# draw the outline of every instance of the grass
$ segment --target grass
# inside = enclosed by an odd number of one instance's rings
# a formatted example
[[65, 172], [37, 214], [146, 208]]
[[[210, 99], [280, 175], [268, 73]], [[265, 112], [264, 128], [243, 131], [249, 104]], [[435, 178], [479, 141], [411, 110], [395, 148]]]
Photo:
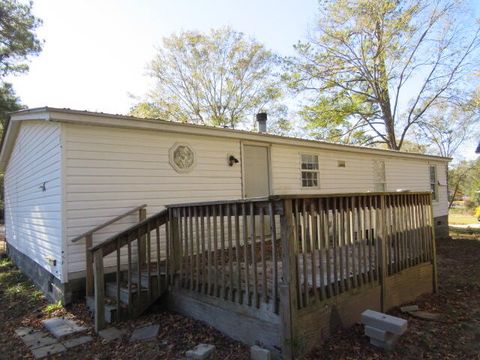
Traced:
[[63, 309], [63, 306], [60, 300], [57, 302], [52, 304], [48, 304], [48, 305], [44, 307], [43, 312], [49, 315], [50, 315], [55, 312]]
[[467, 225], [470, 224], [478, 224], [478, 220], [472, 215], [470, 214], [451, 212], [449, 214], [449, 224]]

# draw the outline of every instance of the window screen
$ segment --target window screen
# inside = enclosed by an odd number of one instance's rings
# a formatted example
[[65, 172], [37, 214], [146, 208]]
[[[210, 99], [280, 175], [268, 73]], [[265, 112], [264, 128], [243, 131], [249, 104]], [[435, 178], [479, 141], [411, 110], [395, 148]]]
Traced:
[[318, 155], [302, 154], [301, 157], [301, 175], [302, 187], [318, 187], [319, 168], [318, 159]]
[[438, 196], [437, 177], [437, 173], [436, 166], [431, 166], [429, 167], [430, 175], [430, 187], [432, 194], [432, 198], [433, 200], [437, 200]]
[[386, 191], [386, 181], [385, 162], [382, 160], [375, 160], [373, 161], [374, 183], [374, 191], [378, 192], [382, 192]]

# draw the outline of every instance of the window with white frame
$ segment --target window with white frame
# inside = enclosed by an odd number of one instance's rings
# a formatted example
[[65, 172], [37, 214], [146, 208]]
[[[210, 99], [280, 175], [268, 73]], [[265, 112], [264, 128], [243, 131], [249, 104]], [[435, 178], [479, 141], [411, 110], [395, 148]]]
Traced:
[[437, 200], [438, 198], [438, 185], [437, 174], [437, 170], [436, 166], [432, 165], [433, 166], [429, 166], [430, 183], [430, 187], [432, 194], [432, 198], [433, 200]]
[[386, 191], [386, 181], [385, 162], [382, 160], [373, 160], [373, 164], [374, 186], [374, 191], [377, 192], [382, 192]]
[[318, 187], [319, 183], [319, 170], [318, 155], [306, 154], [301, 154], [301, 175], [302, 187]]

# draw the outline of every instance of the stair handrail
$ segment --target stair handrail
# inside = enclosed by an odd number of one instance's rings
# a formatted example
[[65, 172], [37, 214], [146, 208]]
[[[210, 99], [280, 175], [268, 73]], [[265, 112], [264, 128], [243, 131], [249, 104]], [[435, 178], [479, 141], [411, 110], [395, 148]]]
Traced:
[[136, 207], [127, 211], [127, 212], [121, 214], [116, 217], [109, 220], [101, 224], [86, 232], [79, 235], [70, 241], [74, 243], [90, 235], [92, 235], [96, 232], [132, 214], [147, 207], [147, 204], [143, 204], [141, 205]]
[[[116, 306], [117, 322], [120, 318], [120, 283], [121, 277], [120, 256], [120, 252], [123, 247], [127, 247], [128, 253], [128, 302], [129, 312], [137, 311], [142, 311], [151, 304], [152, 296], [152, 290], [150, 285], [151, 263], [151, 231], [156, 235], [156, 249], [157, 263], [156, 267], [158, 286], [159, 290], [161, 286], [160, 245], [160, 237], [159, 228], [164, 225], [168, 226], [171, 210], [165, 209], [112, 236], [100, 243], [87, 249], [88, 257], [89, 261], [94, 273], [93, 281], [95, 314], [94, 318], [95, 326], [95, 331], [97, 332], [105, 327], [104, 311], [105, 301], [105, 286], [104, 279], [105, 271], [103, 258], [116, 251]], [[141, 287], [142, 267], [144, 259], [147, 270], [147, 292], [148, 297], [146, 302], [142, 300]], [[134, 266], [137, 266], [137, 299], [135, 305], [138, 309], [134, 309], [131, 302], [132, 298], [132, 273]], [[131, 245], [133, 241], [137, 241], [137, 260], [135, 265], [131, 262]], [[168, 279], [168, 264], [165, 262], [165, 270]], [[166, 250], [168, 259], [168, 239], [166, 239]], [[166, 227], [166, 233], [168, 238], [168, 230]], [[142, 261], [142, 254], [144, 258]]]
[[88, 250], [92, 247], [93, 243], [93, 234], [98, 231], [138, 211], [139, 213], [139, 222], [143, 221], [146, 217], [146, 210], [147, 204], [143, 204], [119, 215], [101, 224], [78, 236], [71, 240], [74, 243], [84, 238], [85, 238], [85, 258], [86, 270], [85, 283], [86, 297], [93, 295], [94, 278], [93, 280], [93, 263], [92, 252]]

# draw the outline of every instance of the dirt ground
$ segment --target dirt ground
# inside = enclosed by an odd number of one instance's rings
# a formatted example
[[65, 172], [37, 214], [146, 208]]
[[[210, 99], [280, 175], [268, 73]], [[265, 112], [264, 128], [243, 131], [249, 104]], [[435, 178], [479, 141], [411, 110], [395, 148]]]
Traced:
[[[409, 320], [409, 328], [406, 334], [402, 336], [395, 350], [389, 353], [372, 347], [364, 336], [362, 326], [358, 324], [351, 328], [342, 330], [332, 336], [328, 341], [308, 355], [305, 359], [480, 359], [480, 235], [468, 235], [462, 234], [447, 240], [439, 241], [437, 245], [440, 290], [438, 294], [423, 296], [415, 302], [423, 310], [440, 313], [440, 321], [424, 321], [402, 314], [396, 308], [389, 313]], [[93, 343], [81, 346], [53, 358], [60, 359], [173, 359], [183, 358], [185, 351], [201, 342], [214, 343], [217, 349], [212, 359], [249, 359], [249, 352], [247, 347], [224, 336], [212, 328], [201, 323], [159, 308], [154, 308], [151, 312], [134, 321], [118, 326], [127, 328], [131, 332], [137, 326], [149, 323], [160, 323], [159, 342], [129, 343], [128, 338], [106, 344], [96, 336]], [[90, 318], [82, 303], [72, 305], [66, 309], [55, 305], [48, 305], [42, 295], [10, 262], [7, 258], [1, 258], [0, 266], [0, 359], [28, 359], [33, 358], [28, 350], [14, 334], [14, 330], [20, 326], [41, 327], [40, 320], [54, 316], [73, 315], [88, 325], [92, 325]]]

